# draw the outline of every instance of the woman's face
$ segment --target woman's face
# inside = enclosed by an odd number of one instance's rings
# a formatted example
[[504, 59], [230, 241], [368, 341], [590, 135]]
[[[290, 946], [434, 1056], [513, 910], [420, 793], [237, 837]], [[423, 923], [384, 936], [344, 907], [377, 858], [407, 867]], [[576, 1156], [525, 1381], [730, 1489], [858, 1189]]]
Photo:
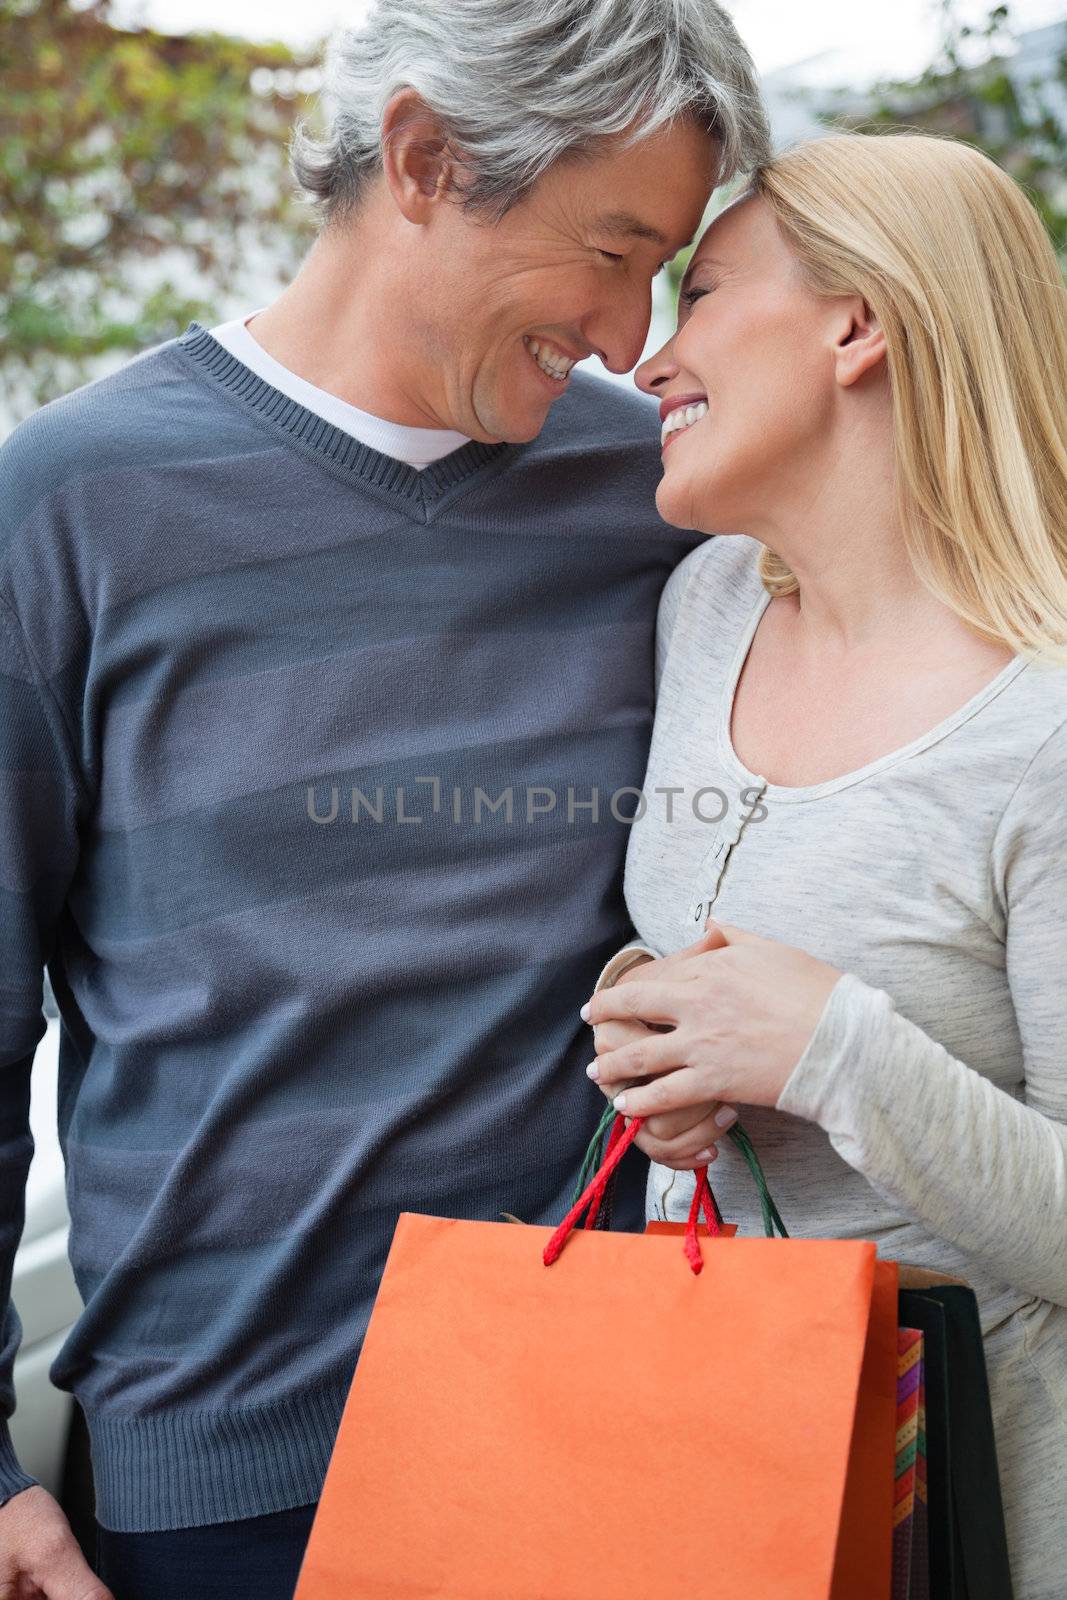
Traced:
[[669, 524], [709, 532], [743, 532], [757, 537], [816, 492], [831, 441], [839, 443], [837, 425], [849, 367], [841, 353], [864, 329], [863, 300], [817, 297], [807, 286], [765, 200], [750, 196], [727, 209], [708, 227], [689, 264], [680, 295], [677, 332], [666, 346], [637, 369], [634, 381], [669, 410], [665, 422], [679, 422], [693, 405], [707, 412], [665, 437], [657, 509]]

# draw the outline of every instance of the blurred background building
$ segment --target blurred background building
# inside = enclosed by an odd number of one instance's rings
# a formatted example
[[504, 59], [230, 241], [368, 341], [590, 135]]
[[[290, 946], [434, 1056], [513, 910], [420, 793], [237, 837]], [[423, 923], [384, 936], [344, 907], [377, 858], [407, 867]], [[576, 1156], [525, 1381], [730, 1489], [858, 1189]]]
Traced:
[[[370, 0], [123, 0], [0, 0], [0, 437], [37, 405], [184, 329], [191, 317], [214, 322], [267, 304], [297, 265], [312, 236], [307, 211], [292, 193], [285, 165], [285, 144], [295, 117], [314, 113], [322, 38], [334, 25], [363, 16]], [[896, 123], [948, 132], [978, 143], [1017, 176], [1040, 203], [1061, 254], [1067, 256], [1067, 2], [1020, 0], [990, 9], [984, 0], [871, 0], [859, 18], [851, 0], [810, 0], [789, 8], [779, 0], [735, 0], [731, 7], [760, 67], [778, 146], [818, 134], [828, 126]], [[657, 283], [650, 351], [669, 335], [682, 259]]]

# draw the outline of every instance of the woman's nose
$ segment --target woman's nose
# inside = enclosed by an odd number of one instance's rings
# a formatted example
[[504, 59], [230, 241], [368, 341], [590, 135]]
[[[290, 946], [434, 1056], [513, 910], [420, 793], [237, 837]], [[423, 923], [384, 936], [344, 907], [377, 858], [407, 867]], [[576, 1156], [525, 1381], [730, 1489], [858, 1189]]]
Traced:
[[679, 369], [673, 355], [674, 336], [656, 353], [638, 366], [635, 372], [635, 382], [642, 391], [650, 395], [656, 395], [665, 383], [677, 375]]

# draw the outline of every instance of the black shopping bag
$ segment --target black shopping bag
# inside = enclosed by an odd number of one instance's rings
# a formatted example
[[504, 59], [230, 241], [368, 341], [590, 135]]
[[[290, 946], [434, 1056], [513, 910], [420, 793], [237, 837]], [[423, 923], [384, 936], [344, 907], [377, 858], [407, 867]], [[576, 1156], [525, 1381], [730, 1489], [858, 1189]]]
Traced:
[[902, 1289], [899, 1295], [899, 1323], [922, 1331], [924, 1339], [930, 1600], [1013, 1600], [988, 1383], [976, 1297], [971, 1289], [958, 1283]]

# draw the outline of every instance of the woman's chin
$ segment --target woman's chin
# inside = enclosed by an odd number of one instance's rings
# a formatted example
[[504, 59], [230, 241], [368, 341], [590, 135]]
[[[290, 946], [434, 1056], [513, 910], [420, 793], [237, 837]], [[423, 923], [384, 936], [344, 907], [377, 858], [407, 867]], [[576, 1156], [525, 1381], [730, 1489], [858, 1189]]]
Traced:
[[670, 525], [681, 527], [686, 526], [682, 503], [683, 497], [679, 494], [677, 485], [671, 482], [669, 476], [664, 475], [657, 486], [655, 500], [657, 510], [661, 518]]
[[697, 477], [668, 465], [657, 486], [655, 500], [657, 511], [663, 521], [681, 529], [700, 532], [710, 536], [725, 531], [741, 531], [750, 521], [744, 513], [750, 505], [751, 495], [740, 491], [736, 476], [719, 473], [702, 473]]
[[694, 485], [680, 473], [675, 477], [668, 470], [658, 484], [656, 494], [656, 506], [659, 516], [668, 524], [686, 530], [699, 529], [699, 522], [694, 519], [698, 498], [694, 494]]

